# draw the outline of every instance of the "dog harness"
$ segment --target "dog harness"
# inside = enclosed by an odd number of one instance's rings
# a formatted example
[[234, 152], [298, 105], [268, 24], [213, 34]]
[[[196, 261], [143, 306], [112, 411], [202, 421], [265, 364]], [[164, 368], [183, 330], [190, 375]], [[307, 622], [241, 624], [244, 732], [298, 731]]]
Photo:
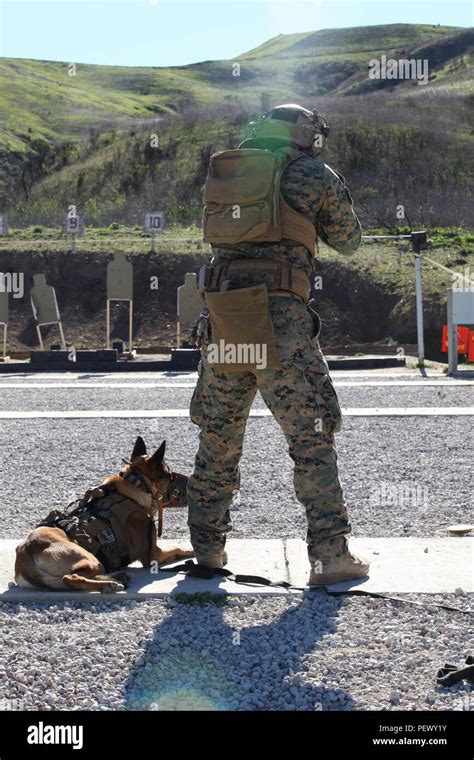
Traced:
[[[54, 510], [35, 527], [47, 526], [60, 528], [76, 543], [90, 552], [103, 564], [107, 572], [116, 570], [129, 564], [138, 558], [131, 555], [126, 535], [126, 526], [128, 518], [133, 512], [144, 511], [138, 503], [118, 491], [113, 483], [87, 490], [81, 499], [75, 501], [68, 505], [65, 510]], [[148, 486], [141, 477], [132, 472], [127, 479], [143, 491], [149, 492]]]
[[[128, 517], [133, 513], [146, 511], [136, 501], [120, 493], [113, 483], [105, 483], [98, 487], [87, 490], [83, 497], [71, 503], [63, 510], [52, 510], [45, 519], [36, 525], [36, 527], [48, 526], [61, 528], [70, 539], [92, 553], [104, 566], [106, 573], [128, 565], [138, 559], [131, 550], [126, 528]], [[157, 534], [161, 537], [163, 522], [163, 505], [178, 506], [185, 496], [185, 476], [172, 472], [168, 487], [161, 498], [157, 499], [152, 494], [152, 508], [149, 517], [149, 533], [150, 549], [153, 538], [152, 528], [155, 516], [158, 516]], [[119, 472], [121, 477], [147, 494], [151, 493], [143, 477], [137, 471]]]

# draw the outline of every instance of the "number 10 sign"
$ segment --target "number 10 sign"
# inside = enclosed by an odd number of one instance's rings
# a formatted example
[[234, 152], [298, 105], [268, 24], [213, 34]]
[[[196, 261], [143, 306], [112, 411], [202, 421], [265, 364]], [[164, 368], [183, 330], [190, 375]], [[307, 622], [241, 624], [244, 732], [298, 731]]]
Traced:
[[151, 213], [145, 213], [144, 230], [154, 236], [163, 232], [164, 224], [164, 212], [155, 212]]

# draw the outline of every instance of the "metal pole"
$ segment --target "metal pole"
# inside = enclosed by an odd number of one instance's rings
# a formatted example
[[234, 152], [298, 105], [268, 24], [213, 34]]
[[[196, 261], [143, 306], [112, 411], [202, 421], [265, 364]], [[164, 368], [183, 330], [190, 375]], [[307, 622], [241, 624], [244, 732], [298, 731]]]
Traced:
[[106, 336], [107, 340], [106, 341], [106, 346], [108, 350], [110, 347], [110, 301], [111, 300], [107, 299], [106, 304]]
[[4, 330], [3, 349], [3, 357], [5, 360], [7, 348], [7, 325], [5, 322], [4, 326]]
[[451, 376], [457, 370], [458, 354], [458, 344], [457, 325], [453, 325], [453, 292], [450, 287], [447, 291], [447, 316], [448, 338], [448, 372]]
[[66, 350], [66, 343], [62, 325], [62, 323], [60, 320], [58, 323], [61, 339], [61, 343], [63, 351], [64, 350]]
[[131, 354], [132, 351], [132, 343], [133, 321], [133, 301], [129, 301], [129, 344], [128, 349]]
[[422, 281], [422, 264], [421, 255], [417, 254], [415, 256], [415, 275], [416, 297], [417, 336], [419, 366], [424, 366], [424, 346], [423, 323], [423, 304]]
[[412, 234], [401, 234], [397, 235], [362, 235], [361, 238], [363, 240], [388, 239], [403, 239], [408, 238], [406, 239], [412, 238]]

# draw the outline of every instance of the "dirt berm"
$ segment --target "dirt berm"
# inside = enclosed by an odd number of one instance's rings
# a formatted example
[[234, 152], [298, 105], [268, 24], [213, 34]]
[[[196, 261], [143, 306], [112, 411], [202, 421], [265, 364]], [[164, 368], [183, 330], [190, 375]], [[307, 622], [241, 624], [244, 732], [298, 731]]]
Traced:
[[[67, 342], [79, 348], [95, 348], [105, 346], [106, 265], [109, 257], [103, 253], [54, 253], [1, 251], [0, 256], [0, 272], [22, 273], [24, 277], [24, 293], [22, 299], [10, 296], [9, 351], [20, 351], [38, 347], [29, 297], [33, 274], [44, 273], [49, 284], [55, 287]], [[322, 322], [321, 343], [323, 349], [342, 351], [346, 346], [349, 353], [366, 343], [375, 349], [392, 344], [394, 353], [397, 347], [416, 343], [415, 303], [413, 293], [400, 292], [395, 285], [380, 284], [350, 267], [342, 260], [335, 262], [320, 262], [318, 270], [323, 277], [324, 289], [315, 293]], [[138, 348], [176, 344], [176, 288], [183, 283], [185, 272], [196, 272], [210, 257], [204, 253], [149, 253], [133, 255], [134, 277], [134, 346]], [[424, 301], [426, 354], [429, 358], [441, 360], [440, 345], [441, 328], [445, 318], [445, 308], [439, 296], [428, 294]], [[112, 309], [112, 337], [126, 339], [128, 327], [126, 303], [116, 303]], [[46, 347], [58, 340], [58, 334], [55, 327], [42, 328]], [[157, 276], [159, 285], [158, 291], [151, 286]]]

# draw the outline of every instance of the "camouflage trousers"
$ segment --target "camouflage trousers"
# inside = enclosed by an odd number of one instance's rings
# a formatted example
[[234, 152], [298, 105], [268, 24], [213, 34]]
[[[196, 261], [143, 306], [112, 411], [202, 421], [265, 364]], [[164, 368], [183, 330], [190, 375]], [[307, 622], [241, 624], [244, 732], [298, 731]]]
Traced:
[[294, 463], [294, 487], [297, 498], [305, 508], [308, 524], [307, 536], [308, 554], [311, 563], [328, 560], [347, 552], [347, 534], [351, 531], [339, 477], [334, 433], [340, 431], [342, 422], [340, 406], [318, 340], [314, 317], [303, 301], [295, 297], [273, 296], [269, 301], [280, 367], [276, 369], [258, 369], [252, 372], [215, 372], [207, 359], [207, 346], [211, 336], [204, 336], [197, 384], [191, 401], [190, 414], [192, 421], [200, 427], [199, 444], [194, 469], [187, 486], [191, 541], [198, 560], [221, 554], [224, 548], [227, 534], [232, 528], [230, 507], [240, 485], [239, 465], [248, 415], [257, 390], [279, 424], [288, 444], [290, 456]]

